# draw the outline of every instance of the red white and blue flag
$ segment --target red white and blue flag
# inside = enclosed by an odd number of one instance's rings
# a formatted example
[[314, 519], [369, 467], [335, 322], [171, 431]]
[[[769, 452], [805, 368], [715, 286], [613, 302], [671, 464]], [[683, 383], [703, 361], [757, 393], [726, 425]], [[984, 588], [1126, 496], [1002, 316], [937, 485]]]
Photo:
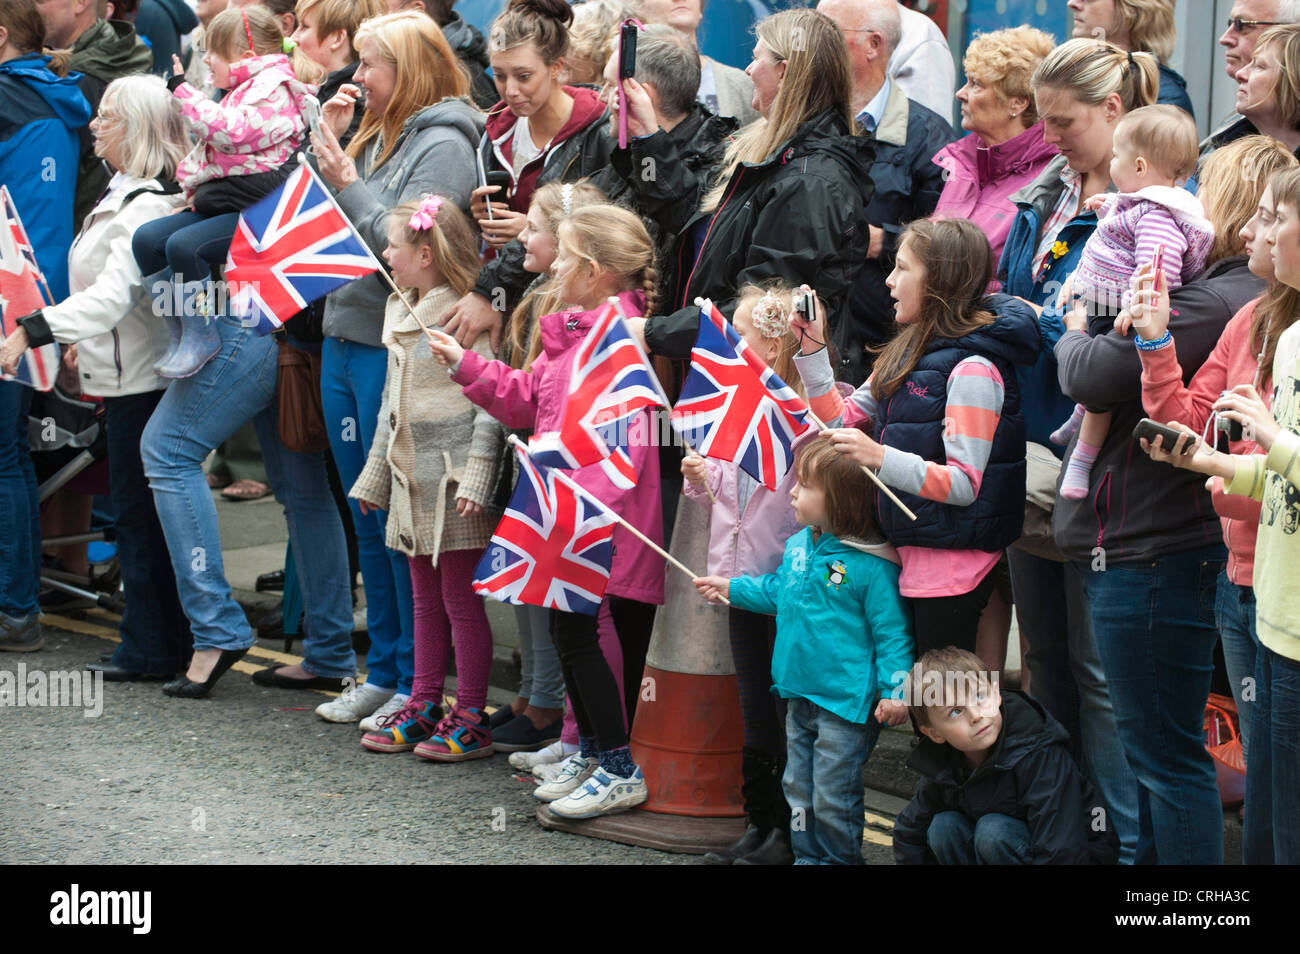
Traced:
[[519, 447], [520, 476], [513, 495], [474, 575], [474, 592], [506, 603], [532, 605], [595, 616], [609, 580], [615, 518], [559, 472], [537, 464]]
[[572, 470], [599, 463], [614, 486], [627, 490], [636, 485], [636, 476], [626, 449], [630, 424], [644, 409], [668, 406], [656, 374], [629, 329], [616, 300], [608, 301], [579, 347], [572, 366], [569, 388], [561, 413], [560, 430], [537, 435], [530, 441], [530, 452], [540, 465]]
[[703, 456], [734, 462], [769, 490], [775, 490], [793, 462], [793, 442], [811, 426], [807, 418], [809, 409], [799, 396], [756, 355], [709, 300], [701, 304], [699, 334], [692, 355], [692, 364], [671, 417], [674, 428]]
[[[0, 334], [5, 338], [18, 327], [18, 319], [53, 303], [41, 290], [46, 287], [31, 245], [8, 190], [0, 185], [0, 211], [3, 215], [0, 225]], [[15, 380], [41, 391], [48, 391], [53, 387], [59, 370], [60, 348], [54, 343], [26, 351], [15, 376], [3, 375], [5, 380]]]
[[240, 216], [228, 255], [224, 276], [229, 286], [232, 315], [244, 318], [259, 334], [271, 333], [311, 302], [360, 277], [378, 270], [382, 267], [308, 165], [304, 161], [279, 188], [245, 210]]

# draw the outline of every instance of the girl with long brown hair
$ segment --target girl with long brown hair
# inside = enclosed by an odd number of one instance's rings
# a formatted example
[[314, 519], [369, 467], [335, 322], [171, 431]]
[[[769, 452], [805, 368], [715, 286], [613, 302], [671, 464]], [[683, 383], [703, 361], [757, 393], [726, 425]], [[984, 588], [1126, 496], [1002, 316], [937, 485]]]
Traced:
[[[802, 356], [796, 359], [813, 408], [823, 421], [843, 423], [833, 434], [834, 447], [877, 474], [917, 516], [911, 521], [885, 495], [877, 494], [880, 526], [902, 557], [901, 592], [912, 599], [918, 653], [952, 644], [974, 652], [979, 619], [995, 583], [992, 572], [1004, 548], [1020, 537], [1024, 513], [1025, 435], [1014, 369], [1033, 362], [1040, 344], [1034, 312], [1027, 304], [1005, 295], [984, 296], [993, 266], [989, 242], [979, 228], [965, 219], [913, 222], [901, 236], [895, 268], [887, 280], [900, 330], [878, 355], [871, 378], [846, 401], [834, 387], [832, 367], [819, 343], [824, 340], [821, 320], [795, 322], [803, 333]], [[997, 660], [986, 660], [991, 670], [1000, 669]]]

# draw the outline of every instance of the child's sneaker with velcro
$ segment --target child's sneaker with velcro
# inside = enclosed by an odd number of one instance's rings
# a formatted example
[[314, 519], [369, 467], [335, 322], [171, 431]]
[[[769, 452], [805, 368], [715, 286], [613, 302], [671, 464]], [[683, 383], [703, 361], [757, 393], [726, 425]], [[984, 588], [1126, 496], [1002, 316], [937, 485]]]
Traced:
[[635, 769], [630, 777], [624, 777], [607, 772], [604, 768], [597, 767], [587, 780], [568, 795], [551, 802], [549, 808], [552, 813], [571, 819], [585, 819], [625, 811], [645, 802], [648, 796], [648, 790], [640, 768]]
[[543, 802], [552, 802], [568, 795], [589, 778], [597, 767], [596, 757], [585, 758], [579, 752], [571, 755], [561, 762], [555, 775], [548, 781], [544, 781], [533, 792], [534, 796]]

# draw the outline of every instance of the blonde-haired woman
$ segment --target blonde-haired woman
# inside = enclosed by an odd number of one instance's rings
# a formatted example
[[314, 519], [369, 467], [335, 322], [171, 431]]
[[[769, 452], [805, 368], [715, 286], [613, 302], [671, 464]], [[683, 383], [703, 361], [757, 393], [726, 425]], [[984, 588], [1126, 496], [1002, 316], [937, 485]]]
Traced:
[[1174, 14], [1176, 0], [1069, 0], [1068, 5], [1074, 16], [1073, 37], [1102, 39], [1125, 51], [1151, 53], [1159, 62], [1159, 84], [1158, 103], [1174, 105], [1193, 115], [1193, 109], [1184, 78], [1166, 64], [1174, 52], [1177, 37]]
[[150, 296], [142, 294], [143, 277], [131, 251], [131, 236], [139, 225], [170, 213], [180, 204], [174, 179], [176, 166], [190, 149], [185, 123], [160, 77], [136, 75], [117, 79], [107, 87], [91, 127], [96, 155], [115, 171], [105, 194], [99, 199], [71, 247], [68, 258], [70, 296], [20, 320], [20, 326], [6, 339], [0, 363], [12, 371], [23, 351], [56, 340], [66, 345], [78, 342], [78, 372], [85, 390], [103, 398], [112, 500], [115, 508], [118, 552], [127, 607], [119, 628], [122, 639], [110, 662], [88, 664], [110, 681], [168, 677], [185, 667], [191, 650], [190, 628], [181, 607], [167, 545], [141, 461], [140, 438], [167, 385], [152, 369], [169, 344], [166, 326], [153, 315]]
[[[616, 153], [616, 168], [632, 170], [626, 179], [639, 196], [638, 207], [650, 211], [662, 228], [678, 236], [664, 264], [673, 296], [644, 325], [645, 340], [654, 353], [677, 358], [689, 356], [699, 326], [695, 297], [710, 297], [729, 317], [734, 309], [736, 289], [747, 283], [761, 285], [776, 280], [793, 287], [804, 283], [817, 290], [834, 326], [849, 321], [849, 296], [869, 240], [863, 212], [870, 195], [871, 140], [853, 135], [850, 68], [843, 34], [831, 19], [809, 9], [789, 9], [765, 18], [756, 27], [757, 39], [747, 72], [754, 84], [753, 104], [761, 117], [736, 134], [719, 166], [699, 174], [682, 162], [667, 135], [658, 131], [645, 89], [633, 79], [624, 83], [631, 108], [629, 131], [637, 138], [629, 143], [630, 162], [623, 166]], [[654, 177], [639, 174], [647, 167], [657, 170]]]
[[[466, 211], [475, 181], [475, 146], [483, 128], [483, 115], [467, 100], [468, 80], [436, 23], [424, 13], [406, 11], [364, 21], [354, 35], [359, 58], [354, 85], [346, 84], [323, 107], [323, 122], [312, 140], [322, 177], [335, 193], [339, 204], [377, 256], [386, 246], [386, 216], [397, 205], [436, 192]], [[322, 400], [333, 455], [344, 486], [352, 486], [363, 469], [373, 439], [386, 376], [387, 352], [380, 339], [389, 287], [374, 274], [343, 287], [326, 298], [322, 355]], [[356, 722], [384, 706], [384, 715], [398, 710], [408, 700], [413, 673], [412, 604], [409, 569], [405, 557], [384, 547], [386, 518], [382, 511], [363, 512], [350, 500], [357, 535], [371, 643], [366, 684], [355, 687], [320, 714], [331, 721]], [[338, 145], [338, 136], [346, 131], [364, 89], [365, 114], [345, 153]]]
[[961, 107], [961, 126], [969, 134], [938, 151], [933, 161], [949, 173], [932, 218], [969, 218], [984, 230], [997, 262], [1017, 211], [1009, 196], [1035, 179], [1058, 153], [1055, 147], [1043, 141], [1043, 126], [1036, 109], [1031, 81], [1034, 71], [1055, 45], [1052, 37], [1032, 27], [1024, 26], [978, 35], [969, 45], [962, 64], [967, 79], [956, 95]]

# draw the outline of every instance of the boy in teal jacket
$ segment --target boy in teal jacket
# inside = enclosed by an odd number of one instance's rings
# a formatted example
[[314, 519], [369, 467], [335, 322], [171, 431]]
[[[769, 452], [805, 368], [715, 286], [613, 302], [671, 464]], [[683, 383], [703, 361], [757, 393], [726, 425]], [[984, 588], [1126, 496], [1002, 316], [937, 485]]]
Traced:
[[773, 690], [788, 702], [786, 726], [788, 757], [782, 785], [792, 810], [791, 841], [796, 864], [860, 864], [864, 805], [861, 770], [879, 734], [881, 723], [900, 724], [907, 718], [906, 705], [890, 696], [912, 666], [914, 651], [910, 610], [898, 590], [899, 558], [876, 528], [873, 489], [857, 464], [838, 454], [825, 437], [810, 442], [797, 460], [793, 507], [804, 529], [788, 541], [778, 571], [760, 577], [698, 578], [695, 586], [709, 599], [728, 598], [735, 607], [776, 616], [777, 633], [772, 662]]

